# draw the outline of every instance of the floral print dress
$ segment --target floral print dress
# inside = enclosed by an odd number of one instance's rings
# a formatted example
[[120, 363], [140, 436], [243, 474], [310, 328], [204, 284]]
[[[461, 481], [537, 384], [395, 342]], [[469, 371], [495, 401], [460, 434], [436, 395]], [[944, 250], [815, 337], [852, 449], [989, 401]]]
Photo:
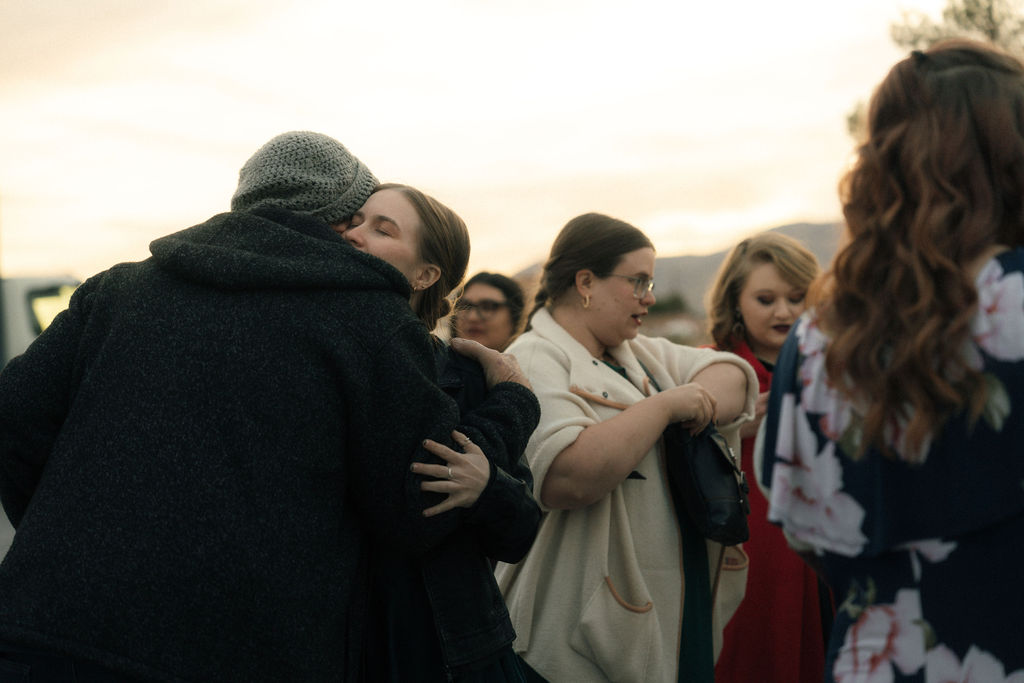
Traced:
[[[860, 433], [856, 414], [825, 377], [824, 356], [827, 340], [810, 311], [801, 318], [778, 358], [763, 436], [762, 482], [770, 488], [769, 520], [781, 525], [793, 548], [817, 555], [838, 604], [826, 668], [826, 680], [844, 683], [923, 681], [930, 683], [1024, 683], [1024, 414], [1024, 248], [1005, 252], [988, 262], [975, 280], [980, 301], [964, 353], [982, 373], [990, 391], [983, 415], [972, 427], [962, 414], [951, 419], [922, 446], [923, 460], [918, 464], [883, 457], [874, 449], [854, 461]], [[920, 456], [908, 451], [903, 423], [895, 420], [886, 433], [887, 443], [903, 458]]]

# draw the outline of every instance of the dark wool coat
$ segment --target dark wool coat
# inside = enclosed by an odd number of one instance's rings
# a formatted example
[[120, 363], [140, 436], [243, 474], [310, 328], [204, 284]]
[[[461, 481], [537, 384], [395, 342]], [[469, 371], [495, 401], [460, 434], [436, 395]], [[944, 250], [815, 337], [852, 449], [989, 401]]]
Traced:
[[[457, 405], [438, 387], [429, 336], [408, 305], [409, 285], [395, 268], [351, 248], [324, 223], [282, 211], [259, 214], [228, 213], [152, 243], [152, 259], [116, 266], [81, 285], [66, 312], [0, 374], [0, 497], [18, 533], [0, 569], [0, 639], [97, 662], [139, 676], [164, 681], [334, 681], [354, 678], [359, 659], [366, 541], [416, 557], [439, 545], [461, 522], [460, 515], [421, 516], [430, 501], [409, 469], [413, 459], [432, 459], [419, 444], [427, 437], [451, 444], [449, 433], [458, 423]], [[510, 457], [498, 435], [515, 428], [516, 413], [530, 410], [536, 398], [517, 384], [495, 386], [478, 416], [467, 416], [459, 428], [495, 457]]]
[[[488, 675], [501, 671], [500, 656], [514, 657], [510, 645], [516, 636], [505, 603], [494, 577], [492, 560], [514, 563], [525, 557], [539, 529], [541, 510], [532, 493], [532, 475], [522, 453], [540, 417], [539, 401], [530, 410], [517, 410], [515, 428], [504, 431], [504, 441], [509, 445], [508, 458], [497, 458], [487, 453], [490, 464], [490, 478], [475, 504], [467, 510], [453, 510], [463, 516], [463, 526], [426, 554], [410, 562], [395, 558], [393, 553], [377, 548], [372, 561], [368, 656], [363, 678], [369, 683], [391, 680], [409, 683], [416, 681], [460, 680], [471, 672], [476, 680], [489, 680]], [[463, 416], [490, 409], [485, 376], [480, 364], [439, 342], [435, 348], [440, 386], [456, 401]], [[505, 680], [499, 673], [494, 680]]]

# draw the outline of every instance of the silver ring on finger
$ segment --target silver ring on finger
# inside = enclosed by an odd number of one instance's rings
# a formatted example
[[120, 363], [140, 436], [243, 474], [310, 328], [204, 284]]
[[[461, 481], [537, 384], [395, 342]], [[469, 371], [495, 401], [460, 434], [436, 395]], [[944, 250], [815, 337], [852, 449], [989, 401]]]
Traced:
[[453, 472], [452, 471], [451, 466], [447, 466], [447, 471], [448, 479], [450, 480], [454, 480]]

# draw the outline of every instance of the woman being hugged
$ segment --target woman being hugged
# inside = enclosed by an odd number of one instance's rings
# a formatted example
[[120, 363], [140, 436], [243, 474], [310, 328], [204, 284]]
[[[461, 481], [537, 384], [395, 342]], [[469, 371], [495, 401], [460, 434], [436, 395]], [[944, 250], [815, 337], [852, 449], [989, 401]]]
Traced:
[[[831, 600], [813, 570], [789, 549], [782, 532], [767, 520], [767, 500], [757, 486], [750, 486], [750, 539], [742, 547], [751, 560], [745, 598], [725, 630], [723, 649], [716, 665], [716, 683], [743, 683], [756, 680], [765, 683], [820, 683], [824, 665], [823, 613], [826, 625], [831, 623]], [[804, 310], [806, 294], [819, 269], [815, 256], [796, 240], [776, 232], [765, 232], [739, 242], [727, 255], [720, 268], [708, 296], [709, 330], [717, 349], [733, 352], [749, 362], [757, 374], [760, 392], [755, 420], [742, 425], [742, 468], [749, 483], [757, 481], [752, 458], [754, 437], [765, 411], [772, 372], [777, 356], [793, 324]]]
[[[463, 339], [454, 342], [465, 355], [456, 352], [435, 337], [435, 357], [440, 385], [455, 401], [463, 418], [485, 404], [484, 415], [500, 416], [501, 429], [483, 431], [491, 440], [487, 455], [465, 433], [453, 432], [459, 451], [430, 440], [425, 444], [440, 460], [414, 463], [411, 470], [424, 478], [419, 485], [431, 505], [424, 511], [427, 516], [443, 515], [458, 524], [453, 533], [423, 555], [413, 556], [384, 544], [370, 542], [369, 604], [362, 680], [378, 683], [425, 683], [447, 681], [491, 683], [523, 681], [519, 666], [510, 646], [514, 632], [488, 560], [518, 561], [526, 553], [536, 533], [541, 513], [531, 494], [532, 476], [521, 454], [540, 414], [535, 398], [524, 402], [523, 388], [507, 387], [505, 392], [488, 392], [493, 385], [508, 382], [529, 386], [512, 357]], [[394, 183], [379, 185], [350, 220], [333, 227], [357, 250], [375, 256], [399, 270], [411, 284], [410, 306], [429, 330], [450, 310], [449, 297], [463, 277], [469, 257], [469, 234], [461, 218], [441, 202], [413, 187]]]
[[1024, 103], [1024, 65], [988, 45], [953, 40], [912, 54], [894, 66], [871, 99], [867, 138], [841, 187], [847, 239], [778, 359], [766, 417], [764, 481], [771, 483], [769, 519], [781, 524], [792, 545], [821, 565], [839, 603], [826, 664], [829, 680], [1002, 681], [1024, 679], [1019, 621], [1024, 599], [1018, 583], [1024, 537], [1024, 421], [1018, 413], [1024, 398]]
[[720, 546], [706, 541], [674, 510], [666, 478], [661, 436], [667, 424], [681, 422], [695, 432], [715, 421], [735, 437], [737, 424], [752, 417], [757, 393], [756, 377], [748, 364], [733, 354], [687, 347], [638, 334], [652, 303], [655, 254], [651, 241], [636, 227], [601, 214], [585, 214], [570, 221], [557, 236], [544, 270], [529, 329], [510, 346], [542, 403], [541, 421], [526, 450], [537, 484], [535, 489], [545, 513], [535, 544], [519, 566], [498, 565], [497, 574], [517, 631], [516, 649], [538, 677], [554, 681], [712, 681], [716, 635], [742, 597], [746, 557], [736, 548], [726, 558]]
[[[435, 358], [424, 322], [432, 311], [444, 312], [435, 288], [445, 262], [399, 239], [396, 266], [355, 249], [331, 227], [345, 223], [371, 197], [377, 180], [341, 143], [319, 132], [293, 131], [271, 138], [242, 167], [230, 211], [152, 242], [150, 259], [116, 265], [82, 283], [65, 310], [30, 347], [0, 372], [0, 501], [18, 532], [0, 570], [0, 680], [65, 681], [72, 670], [84, 681], [358, 681], [365, 652], [367, 555], [382, 548], [411, 561], [438, 552], [480, 515], [462, 509], [425, 517], [424, 510], [443, 503], [422, 479], [448, 469], [424, 448], [424, 439], [455, 446], [454, 427], [496, 462], [519, 455], [538, 411], [536, 399], [521, 382], [496, 382], [482, 407], [465, 415], [438, 384]], [[457, 478], [471, 457], [439, 446]], [[495, 651], [512, 635], [507, 626], [493, 630]]]

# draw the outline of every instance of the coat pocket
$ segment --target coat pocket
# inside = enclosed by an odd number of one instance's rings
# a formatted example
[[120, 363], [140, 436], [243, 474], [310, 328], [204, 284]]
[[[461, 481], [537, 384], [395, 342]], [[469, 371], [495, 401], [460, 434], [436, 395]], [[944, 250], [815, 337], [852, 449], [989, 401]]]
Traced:
[[621, 592], [607, 575], [593, 592], [582, 611], [579, 622], [570, 637], [570, 646], [581, 655], [594, 662], [611, 682], [634, 682], [645, 681], [650, 666], [660, 661], [661, 651], [657, 612], [646, 591]]

